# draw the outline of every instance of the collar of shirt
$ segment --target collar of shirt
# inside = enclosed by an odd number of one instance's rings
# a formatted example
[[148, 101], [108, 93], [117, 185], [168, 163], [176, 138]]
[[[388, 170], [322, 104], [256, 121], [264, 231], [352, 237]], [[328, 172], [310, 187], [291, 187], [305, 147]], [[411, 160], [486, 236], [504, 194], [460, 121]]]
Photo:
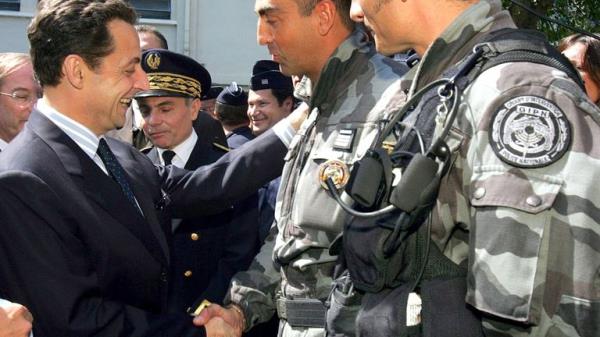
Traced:
[[52, 107], [47, 105], [45, 101], [42, 99], [38, 101], [37, 107], [38, 111], [44, 115], [49, 119], [77, 144], [106, 174], [108, 174], [103, 162], [96, 153], [98, 148], [100, 138], [95, 135], [89, 128], [69, 117], [61, 113]]
[[[180, 168], [184, 168], [193, 150], [198, 139], [197, 133], [193, 129], [189, 137], [171, 150], [175, 152], [175, 156], [173, 157], [172, 164], [173, 165]], [[168, 149], [166, 149], [157, 148], [161, 165], [165, 165], [161, 154]]]
[[0, 138], [0, 151], [3, 151], [6, 147], [8, 144], [7, 142]]

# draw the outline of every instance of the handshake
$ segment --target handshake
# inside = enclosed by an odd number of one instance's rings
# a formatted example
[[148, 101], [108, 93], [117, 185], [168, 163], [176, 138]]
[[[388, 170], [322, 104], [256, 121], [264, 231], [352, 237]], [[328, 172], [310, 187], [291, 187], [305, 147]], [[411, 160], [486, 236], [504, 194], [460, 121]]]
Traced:
[[19, 304], [14, 303], [1, 299], [0, 300], [0, 337], [25, 337], [30, 335], [33, 319], [32, 315], [27, 308]]
[[231, 305], [225, 308], [205, 301], [201, 305], [197, 311], [198, 312], [195, 316], [193, 322], [197, 326], [204, 326], [206, 331], [207, 337], [239, 337], [241, 336], [245, 326], [245, 318], [241, 309], [236, 305]]

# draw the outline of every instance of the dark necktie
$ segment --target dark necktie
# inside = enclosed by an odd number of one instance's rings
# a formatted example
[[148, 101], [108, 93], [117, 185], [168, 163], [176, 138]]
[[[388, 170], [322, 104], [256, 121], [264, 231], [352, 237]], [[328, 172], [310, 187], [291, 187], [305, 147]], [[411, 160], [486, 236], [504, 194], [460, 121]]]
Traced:
[[141, 213], [141, 211], [136, 201], [132, 190], [127, 180], [126, 175], [124, 170], [117, 160], [113, 153], [106, 142], [105, 139], [101, 138], [98, 145], [97, 153], [103, 162], [106, 168], [110, 175], [119, 185], [122, 191], [133, 207]]
[[175, 152], [171, 150], [167, 150], [162, 152], [162, 156], [164, 163], [165, 166], [173, 164], [172, 163], [172, 159], [174, 158], [175, 154]]

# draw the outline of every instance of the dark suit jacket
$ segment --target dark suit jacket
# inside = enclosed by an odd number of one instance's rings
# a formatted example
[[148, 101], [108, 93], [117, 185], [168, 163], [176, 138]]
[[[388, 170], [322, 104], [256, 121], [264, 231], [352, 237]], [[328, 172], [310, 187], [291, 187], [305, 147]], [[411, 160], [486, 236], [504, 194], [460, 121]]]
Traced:
[[238, 128], [234, 129], [227, 137], [227, 141], [228, 145], [231, 149], [235, 149], [241, 146], [247, 142], [255, 138], [251, 130], [248, 126]]
[[[221, 304], [227, 290], [232, 276], [238, 271], [246, 270], [258, 250], [258, 206], [257, 194], [253, 195], [233, 205], [222, 213], [182, 219], [174, 231], [170, 251], [171, 257], [169, 301], [169, 312], [185, 312], [198, 298]], [[203, 165], [207, 165], [219, 159], [225, 152], [209, 143], [204, 142], [199, 137], [185, 167], [190, 170], [195, 169]], [[153, 163], [160, 164], [158, 150], [154, 148], [147, 154]]]
[[265, 185], [259, 189], [258, 194], [259, 227], [259, 241], [261, 246], [267, 236], [274, 222], [274, 213], [276, 205], [276, 199], [282, 177], [278, 177]]
[[[167, 297], [168, 249], [164, 231], [171, 216], [184, 217], [222, 211], [222, 207], [251, 194], [264, 182], [275, 177], [282, 168], [285, 146], [273, 133], [256, 140], [255, 145], [224, 156], [216, 163], [194, 171], [188, 171], [172, 167], [158, 168], [145, 156], [129, 145], [109, 139], [109, 145], [124, 168], [136, 198], [143, 212], [144, 217], [129, 203], [116, 182], [108, 176], [63, 132], [44, 116], [34, 110], [24, 129], [0, 155], [0, 256], [0, 296], [27, 306], [35, 317], [34, 330], [35, 337], [56, 336], [204, 336], [204, 331], [192, 327], [190, 316], [164, 315]], [[248, 180], [247, 176], [255, 176], [256, 182]]]

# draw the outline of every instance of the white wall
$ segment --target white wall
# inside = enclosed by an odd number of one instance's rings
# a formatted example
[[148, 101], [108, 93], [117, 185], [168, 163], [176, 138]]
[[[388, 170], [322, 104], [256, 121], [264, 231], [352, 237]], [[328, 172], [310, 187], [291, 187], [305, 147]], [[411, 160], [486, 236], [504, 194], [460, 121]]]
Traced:
[[[216, 84], [227, 84], [234, 80], [243, 85], [248, 84], [253, 64], [257, 60], [270, 58], [267, 51], [266, 47], [258, 46], [256, 40], [256, 16], [253, 11], [254, 1], [250, 0], [172, 0], [172, 20], [155, 20], [141, 19], [140, 23], [156, 26], [167, 39], [171, 50], [188, 55], [205, 65]], [[28, 52], [28, 42], [26, 36], [26, 29], [33, 15], [37, 0], [21, 0], [21, 12], [0, 11], [0, 52]]]
[[266, 47], [258, 45], [256, 41], [256, 27], [257, 17], [254, 11], [254, 0], [222, 0], [218, 1], [210, 0], [193, 0], [192, 12], [199, 14], [191, 18], [193, 29], [191, 35], [190, 44], [191, 56], [203, 63], [212, 76], [215, 83], [225, 84], [234, 81], [243, 84], [248, 84], [250, 79], [253, 65], [258, 59], [271, 59]]

